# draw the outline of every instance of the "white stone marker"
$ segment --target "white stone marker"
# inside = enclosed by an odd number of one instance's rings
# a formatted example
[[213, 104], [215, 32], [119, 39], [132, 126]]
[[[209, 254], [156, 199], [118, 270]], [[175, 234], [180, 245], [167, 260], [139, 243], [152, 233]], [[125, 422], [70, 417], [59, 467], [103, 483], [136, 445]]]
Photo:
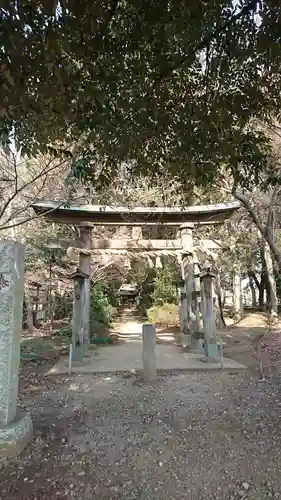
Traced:
[[29, 414], [22, 415], [18, 414], [17, 408], [18, 390], [18, 376], [20, 361], [20, 344], [22, 325], [23, 299], [24, 293], [24, 246], [13, 241], [2, 241], [0, 244], [0, 456], [6, 456], [18, 454], [30, 440], [32, 436], [32, 422]]
[[143, 361], [144, 377], [145, 381], [155, 381], [157, 377], [156, 360], [156, 335], [155, 326], [152, 324], [143, 324], [142, 327], [143, 351]]

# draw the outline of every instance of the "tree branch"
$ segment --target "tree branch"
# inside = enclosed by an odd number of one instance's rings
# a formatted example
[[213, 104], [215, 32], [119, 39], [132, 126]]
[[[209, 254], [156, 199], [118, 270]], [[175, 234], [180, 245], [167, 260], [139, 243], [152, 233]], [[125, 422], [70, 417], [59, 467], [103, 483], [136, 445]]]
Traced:
[[46, 167], [42, 170], [36, 175], [16, 190], [14, 192], [8, 199], [5, 203], [0, 212], [0, 221], [3, 216], [7, 208], [11, 203], [20, 193], [39, 179], [47, 175], [53, 171], [58, 168], [63, 164], [65, 160], [63, 160], [60, 164], [52, 166], [53, 167], [48, 168], [50, 162], [49, 162], [47, 167]]
[[236, 191], [234, 191], [233, 196], [239, 201], [240, 201], [249, 214], [256, 226], [259, 230], [262, 236], [265, 237], [266, 232], [266, 228], [265, 227], [258, 218], [250, 203], [250, 202], [246, 196], [241, 193], [239, 193]]
[[11, 229], [27, 223], [37, 219], [41, 219], [45, 217], [47, 214], [51, 213], [58, 208], [63, 205], [64, 205], [64, 202], [61, 203], [61, 204], [41, 214], [32, 216], [20, 221], [14, 223], [9, 225], [6, 225], [0, 226], [0, 232], [2, 231]]
[[107, 29], [117, 10], [119, 0], [111, 0], [111, 5], [106, 17], [106, 18], [98, 33], [96, 35], [94, 39], [94, 41], [102, 41], [106, 33]]
[[240, 19], [252, 11], [256, 10], [259, 0], [251, 0], [237, 13], [232, 15], [228, 20], [214, 29], [201, 40], [190, 53], [183, 57], [172, 65], [164, 70], [157, 78], [153, 85], [153, 89], [163, 80], [168, 77], [172, 74], [174, 70], [179, 69], [190, 59], [194, 59], [197, 53], [208, 47], [213, 40], [214, 40], [222, 33], [233, 24]]

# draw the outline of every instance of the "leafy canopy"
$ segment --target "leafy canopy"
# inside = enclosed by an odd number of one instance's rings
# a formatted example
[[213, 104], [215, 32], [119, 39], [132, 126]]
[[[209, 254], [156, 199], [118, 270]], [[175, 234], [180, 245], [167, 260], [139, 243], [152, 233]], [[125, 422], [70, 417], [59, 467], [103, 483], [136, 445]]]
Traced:
[[72, 141], [79, 139], [75, 152], [76, 170], [89, 175], [92, 180], [99, 176], [100, 181], [109, 183], [121, 161], [128, 163], [132, 174], [170, 173], [177, 179], [193, 179], [196, 183], [207, 184], [219, 175], [218, 165], [225, 163], [238, 181], [255, 180], [264, 165], [265, 139], [263, 133], [253, 128], [252, 123], [255, 118], [263, 119], [278, 114], [280, 108], [281, 84], [280, 72], [281, 64], [281, 7], [276, 0], [153, 0], [94, 0], [90, 2], [79, 0], [24, 0], [18, 1], [2, 0], [0, 11], [1, 96], [0, 113], [2, 134], [4, 139], [11, 130], [15, 132], [19, 143], [31, 154], [52, 144], [65, 146]]

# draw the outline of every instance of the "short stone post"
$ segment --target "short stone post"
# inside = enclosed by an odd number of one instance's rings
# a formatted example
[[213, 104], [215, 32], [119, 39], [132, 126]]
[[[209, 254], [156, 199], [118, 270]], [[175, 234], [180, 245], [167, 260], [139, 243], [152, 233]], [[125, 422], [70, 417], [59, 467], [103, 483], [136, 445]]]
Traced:
[[[79, 269], [85, 274], [89, 276], [84, 282], [83, 307], [83, 311], [82, 324], [84, 344], [87, 348], [90, 342], [90, 320], [91, 298], [91, 257], [90, 253], [84, 253], [81, 251], [79, 259]], [[81, 247], [86, 250], [91, 249], [92, 245], [92, 225], [86, 222], [80, 223], [80, 235]]]
[[89, 276], [78, 269], [74, 273], [69, 276], [69, 279], [72, 279], [74, 284], [73, 299], [73, 305], [72, 328], [72, 361], [83, 361], [84, 349], [83, 325], [84, 303], [85, 284], [89, 278]]
[[22, 414], [18, 413], [17, 405], [18, 395], [18, 378], [20, 362], [20, 345], [22, 326], [23, 303], [24, 291], [24, 246], [13, 241], [2, 241], [0, 244], [0, 456], [11, 456], [20, 453], [25, 446], [32, 438], [32, 422], [29, 414]]
[[218, 351], [216, 337], [216, 326], [214, 310], [213, 303], [213, 280], [217, 275], [209, 267], [200, 273], [201, 287], [201, 292], [203, 312], [204, 345], [205, 355], [207, 359], [214, 358], [218, 357]]
[[143, 362], [144, 376], [144, 380], [150, 382], [155, 381], [157, 376], [156, 361], [156, 332], [154, 324], [143, 324], [142, 327], [143, 352]]

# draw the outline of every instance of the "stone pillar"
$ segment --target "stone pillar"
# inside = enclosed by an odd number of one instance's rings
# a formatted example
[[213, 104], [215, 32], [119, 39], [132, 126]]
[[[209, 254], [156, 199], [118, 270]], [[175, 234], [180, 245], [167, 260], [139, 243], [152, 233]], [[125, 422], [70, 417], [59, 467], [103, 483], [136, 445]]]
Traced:
[[[82, 326], [84, 343], [85, 346], [88, 346], [90, 342], [90, 320], [91, 298], [91, 254], [86, 254], [80, 253], [79, 262], [79, 269], [84, 273], [90, 277], [85, 279], [83, 288], [84, 292], [82, 297], [81, 295], [81, 300], [83, 304]], [[80, 241], [82, 249], [90, 249], [92, 244], [92, 224], [84, 222], [80, 224]]]
[[142, 327], [143, 352], [143, 361], [144, 377], [145, 381], [151, 382], [156, 380], [157, 375], [156, 362], [156, 332], [154, 324], [143, 324]]
[[203, 316], [204, 342], [205, 355], [207, 359], [214, 358], [218, 357], [218, 351], [216, 337], [216, 327], [214, 307], [213, 300], [214, 295], [213, 290], [214, 287], [213, 280], [215, 278], [216, 274], [209, 269], [205, 270], [200, 273], [201, 285], [202, 310]]
[[23, 303], [24, 291], [24, 246], [12, 241], [1, 241], [0, 246], [0, 354], [0, 456], [10, 456], [19, 453], [32, 438], [32, 422], [29, 414], [22, 415], [18, 413], [17, 407], [18, 393], [18, 378], [20, 362], [20, 345], [22, 326]]

